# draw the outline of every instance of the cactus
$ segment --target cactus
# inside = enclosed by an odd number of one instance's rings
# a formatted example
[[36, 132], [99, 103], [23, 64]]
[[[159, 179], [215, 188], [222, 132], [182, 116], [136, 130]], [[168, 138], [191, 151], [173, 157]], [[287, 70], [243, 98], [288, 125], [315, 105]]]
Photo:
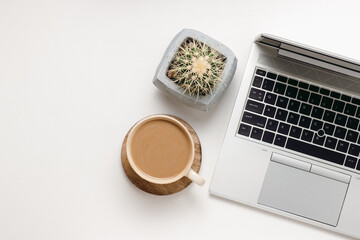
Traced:
[[169, 66], [167, 76], [181, 88], [183, 91], [191, 96], [204, 96], [212, 93], [212, 91], [222, 79], [220, 77], [226, 62], [226, 58], [216, 50], [197, 40], [188, 37], [181, 45], [176, 53]]

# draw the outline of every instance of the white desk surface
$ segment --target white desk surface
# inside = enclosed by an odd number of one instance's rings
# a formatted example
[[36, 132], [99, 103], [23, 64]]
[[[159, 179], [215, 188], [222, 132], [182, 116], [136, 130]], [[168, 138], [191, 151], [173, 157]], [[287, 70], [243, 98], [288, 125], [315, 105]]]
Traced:
[[[266, 32], [360, 60], [358, 24], [360, 20], [358, 1], [275, 1], [194, 1], [190, 0], [168, 1], [81, 0], [35, 1], [0, 0], [0, 240], [127, 239], [302, 239], [350, 239], [343, 236], [209, 195], [208, 190], [211, 178], [254, 37], [261, 32]], [[190, 123], [199, 135], [203, 150], [203, 161], [200, 173], [208, 180], [203, 187], [192, 185], [182, 192], [171, 196], [160, 197], [141, 192], [129, 182], [123, 171], [120, 160], [121, 143], [128, 129], [140, 118], [157, 113], [165, 113], [177, 115]], [[167, 46], [176, 33], [185, 27], [199, 30], [222, 42], [232, 49], [238, 58], [238, 67], [232, 83], [215, 109], [207, 113], [191, 109], [164, 95], [151, 83], [155, 70]]]

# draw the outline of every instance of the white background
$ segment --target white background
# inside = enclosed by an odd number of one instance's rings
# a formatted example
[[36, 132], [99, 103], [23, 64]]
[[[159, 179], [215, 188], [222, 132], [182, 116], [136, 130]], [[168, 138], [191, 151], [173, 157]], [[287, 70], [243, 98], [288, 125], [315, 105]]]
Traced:
[[[107, 239], [294, 239], [350, 239], [343, 236], [209, 195], [208, 188], [242, 76], [253, 39], [259, 33], [266, 32], [360, 60], [359, 38], [360, 4], [356, 1], [230, 1], [226, 0], [210, 1], [146, 1], [100, 0], [78, 1], [74, 0], [34, 1], [0, 0], [0, 240]], [[203, 150], [203, 162], [200, 172], [207, 180], [205, 186], [199, 187], [193, 184], [185, 190], [172, 196], [160, 197], [141, 192], [129, 182], [122, 169], [120, 155], [122, 141], [129, 128], [141, 118], [154, 113], [174, 114], [189, 122], [199, 135]], [[234, 51], [238, 59], [238, 67], [232, 83], [218, 105], [210, 112], [206, 113], [191, 109], [164, 95], [152, 83], [153, 74], [169, 42], [183, 28], [192, 28], [201, 31], [222, 42]]]

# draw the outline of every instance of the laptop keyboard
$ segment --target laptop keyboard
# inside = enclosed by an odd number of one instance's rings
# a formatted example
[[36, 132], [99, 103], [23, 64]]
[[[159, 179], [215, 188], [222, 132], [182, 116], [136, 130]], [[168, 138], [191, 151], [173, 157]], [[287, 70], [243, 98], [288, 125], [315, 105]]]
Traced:
[[360, 147], [360, 139], [359, 135], [360, 125], [360, 99], [354, 98], [329, 89], [310, 84], [302, 80], [298, 80], [290, 76], [282, 75], [263, 69], [257, 68], [253, 77], [252, 85], [250, 89], [244, 111], [242, 115], [238, 134], [266, 143], [271, 144], [328, 161], [345, 167], [349, 169], [360, 171], [360, 163], [359, 159]]

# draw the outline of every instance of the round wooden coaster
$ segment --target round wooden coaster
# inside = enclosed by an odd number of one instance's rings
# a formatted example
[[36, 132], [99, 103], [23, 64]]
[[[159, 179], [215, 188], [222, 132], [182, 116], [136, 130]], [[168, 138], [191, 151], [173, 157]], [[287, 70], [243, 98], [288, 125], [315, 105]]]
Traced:
[[[126, 144], [128, 136], [131, 129], [126, 135], [123, 141], [121, 153], [121, 159], [123, 168], [125, 173], [129, 179], [135, 186], [144, 191], [152, 194], [159, 195], [168, 195], [176, 193], [184, 189], [193, 182], [186, 177], [184, 177], [173, 183], [167, 184], [158, 184], [152, 183], [141, 178], [131, 167], [128, 161], [126, 151]], [[173, 117], [181, 122], [187, 128], [191, 135], [193, 139], [195, 146], [195, 151], [194, 160], [192, 166], [193, 170], [198, 173], [200, 169], [201, 165], [201, 146], [200, 141], [196, 133], [192, 127], [187, 123], [181, 119], [177, 117], [172, 115], [167, 115]]]

